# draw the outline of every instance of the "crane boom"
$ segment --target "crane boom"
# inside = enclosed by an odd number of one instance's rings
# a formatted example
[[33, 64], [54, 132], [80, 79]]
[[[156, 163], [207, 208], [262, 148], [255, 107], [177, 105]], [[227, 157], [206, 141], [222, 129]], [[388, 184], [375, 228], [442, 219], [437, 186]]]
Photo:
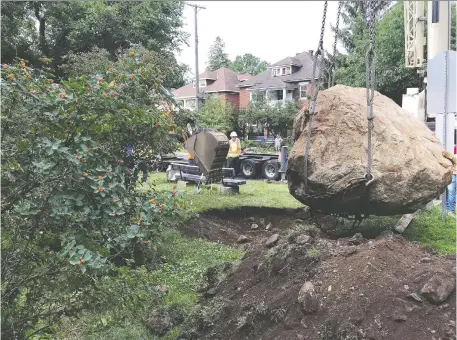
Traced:
[[424, 1], [404, 1], [404, 16], [405, 38], [405, 66], [408, 68], [422, 68], [424, 65], [424, 23], [425, 19], [424, 14]]

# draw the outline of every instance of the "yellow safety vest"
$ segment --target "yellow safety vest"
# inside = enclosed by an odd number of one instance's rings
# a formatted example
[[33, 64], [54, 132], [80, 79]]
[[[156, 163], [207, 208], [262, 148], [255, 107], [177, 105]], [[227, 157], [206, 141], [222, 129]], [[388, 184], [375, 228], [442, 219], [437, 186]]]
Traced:
[[228, 157], [234, 158], [240, 156], [241, 144], [239, 139], [236, 139], [236, 141], [232, 141], [230, 138], [229, 144], [229, 148]]

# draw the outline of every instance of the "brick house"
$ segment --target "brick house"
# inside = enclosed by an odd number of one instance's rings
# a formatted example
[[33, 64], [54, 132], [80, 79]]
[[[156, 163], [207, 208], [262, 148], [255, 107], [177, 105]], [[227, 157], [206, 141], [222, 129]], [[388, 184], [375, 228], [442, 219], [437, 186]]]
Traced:
[[[293, 57], [287, 57], [271, 65], [262, 73], [236, 85], [239, 90], [240, 104], [240, 108], [246, 108], [254, 96], [263, 96], [271, 106], [278, 104], [284, 105], [287, 101], [305, 101], [309, 90], [309, 86], [311, 81], [314, 61], [313, 58], [313, 51], [311, 50], [306, 52], [298, 53]], [[315, 76], [317, 79], [319, 72], [317, 68]]]
[[[239, 74], [225, 67], [214, 71], [205, 71], [199, 75], [199, 85], [200, 93], [203, 94], [203, 98], [207, 98], [210, 96], [216, 96], [231, 104], [233, 108], [238, 109], [240, 106], [240, 89], [235, 86], [254, 77], [249, 74]], [[196, 93], [196, 87], [195, 78], [191, 82], [184, 86], [173, 91], [172, 93], [175, 98], [182, 107], [187, 109], [194, 110], [196, 103], [195, 99]]]

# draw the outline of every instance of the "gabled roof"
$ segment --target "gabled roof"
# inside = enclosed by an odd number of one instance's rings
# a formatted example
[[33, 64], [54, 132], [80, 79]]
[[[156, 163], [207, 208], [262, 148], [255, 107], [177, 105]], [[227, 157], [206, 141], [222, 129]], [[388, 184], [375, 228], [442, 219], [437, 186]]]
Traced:
[[287, 57], [282, 60], [268, 67], [271, 68], [277, 66], [293, 65], [296, 66], [302, 66], [302, 64], [298, 58], [292, 57]]
[[[307, 80], [311, 80], [312, 76], [314, 61], [312, 55], [308, 52], [302, 52], [293, 57], [288, 57], [272, 65], [273, 66], [286, 65], [285, 61], [294, 62], [299, 62], [301, 65], [294, 73], [286, 75], [272, 76], [271, 67], [262, 73], [248, 80], [237, 85], [238, 88], [244, 87], [248, 87], [252, 89], [281, 88], [290, 88], [294, 87], [294, 83]], [[319, 70], [317, 67], [316, 70], [315, 77], [317, 78], [319, 74]]]
[[[239, 90], [236, 86], [241, 80], [253, 76], [251, 75], [242, 75], [241, 79], [238, 74], [233, 71], [229, 69], [224, 67], [212, 72], [204, 72], [199, 75], [200, 79], [215, 79], [214, 82], [200, 89], [200, 93], [223, 92], [239, 92]], [[192, 82], [180, 88], [173, 91], [173, 95], [178, 98], [194, 97], [196, 92]]]

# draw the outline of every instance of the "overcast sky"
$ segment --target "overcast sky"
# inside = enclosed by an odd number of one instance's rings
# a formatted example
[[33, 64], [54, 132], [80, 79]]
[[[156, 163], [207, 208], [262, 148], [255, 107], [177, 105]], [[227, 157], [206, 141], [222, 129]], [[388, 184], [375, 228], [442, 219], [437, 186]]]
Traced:
[[[246, 53], [250, 53], [271, 63], [310, 49], [315, 50], [319, 41], [324, 1], [192, 1], [191, 3], [207, 7], [198, 11], [199, 61], [199, 69], [200, 73], [206, 68], [209, 49], [218, 35], [225, 41], [225, 49], [232, 61], [236, 56]], [[177, 57], [179, 61], [191, 66], [192, 75], [195, 71], [194, 42], [194, 9], [187, 5], [184, 12], [185, 31], [191, 34], [189, 41], [189, 46], [183, 46], [183, 50]], [[338, 1], [328, 1], [327, 19], [324, 40], [324, 48], [331, 50], [334, 39], [329, 24], [335, 25]]]

